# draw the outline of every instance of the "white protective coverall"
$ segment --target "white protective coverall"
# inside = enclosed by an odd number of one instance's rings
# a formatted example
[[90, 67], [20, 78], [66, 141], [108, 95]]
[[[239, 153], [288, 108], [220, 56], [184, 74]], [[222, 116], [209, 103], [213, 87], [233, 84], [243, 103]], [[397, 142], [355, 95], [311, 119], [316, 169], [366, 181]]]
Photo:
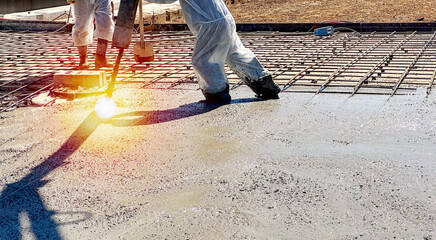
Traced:
[[217, 93], [224, 90], [228, 86], [228, 81], [225, 72], [224, 65], [226, 61], [229, 66], [242, 80], [256, 81], [265, 75], [269, 75], [268, 71], [264, 69], [251, 50], [244, 47], [236, 32], [236, 25], [234, 19], [228, 9], [223, 0], [179, 0], [187, 23], [190, 29], [197, 38], [192, 58], [193, 66], [199, 82], [200, 87], [203, 92], [212, 93]]
[[94, 28], [94, 24], [93, 23], [95, 18], [96, 28], [95, 33], [97, 38], [103, 39], [108, 41], [112, 40], [112, 37], [114, 28], [114, 24], [112, 16], [112, 10], [110, 0], [78, 0], [73, 4], [74, 24], [72, 36], [73, 36], [73, 41], [76, 46], [83, 46], [92, 44]]

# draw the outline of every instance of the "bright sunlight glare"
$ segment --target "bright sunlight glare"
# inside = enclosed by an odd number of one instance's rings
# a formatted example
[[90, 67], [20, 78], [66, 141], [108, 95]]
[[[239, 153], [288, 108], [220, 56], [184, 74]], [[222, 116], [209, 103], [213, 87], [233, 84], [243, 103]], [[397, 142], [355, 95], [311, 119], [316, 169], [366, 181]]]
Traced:
[[103, 97], [98, 100], [96, 105], [95, 107], [95, 111], [100, 118], [105, 119], [109, 119], [113, 117], [115, 113], [116, 109], [116, 105], [113, 99], [108, 97]]

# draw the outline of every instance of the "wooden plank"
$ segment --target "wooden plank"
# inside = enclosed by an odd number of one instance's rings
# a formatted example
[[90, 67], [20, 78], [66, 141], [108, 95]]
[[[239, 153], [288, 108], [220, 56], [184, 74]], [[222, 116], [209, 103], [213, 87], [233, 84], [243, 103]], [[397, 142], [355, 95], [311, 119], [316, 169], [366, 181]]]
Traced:
[[104, 71], [98, 71], [76, 70], [69, 71], [61, 71], [53, 75], [54, 84], [55, 88], [60, 88], [65, 87], [75, 89], [80, 88], [80, 87], [85, 89], [98, 88], [104, 87], [106, 84], [106, 75]]

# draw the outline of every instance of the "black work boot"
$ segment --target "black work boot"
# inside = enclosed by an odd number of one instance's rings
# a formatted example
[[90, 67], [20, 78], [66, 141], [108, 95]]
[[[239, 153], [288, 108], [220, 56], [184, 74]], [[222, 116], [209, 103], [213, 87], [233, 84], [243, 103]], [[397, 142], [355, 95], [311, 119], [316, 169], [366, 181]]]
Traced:
[[275, 84], [273, 80], [271, 75], [267, 75], [263, 77], [256, 81], [246, 78], [245, 81], [246, 85], [250, 87], [257, 95], [260, 98], [264, 100], [273, 99], [279, 99], [279, 98], [278, 94], [282, 91], [281, 90], [277, 84]]
[[108, 41], [104, 39], [98, 39], [97, 46], [95, 62], [95, 65], [96, 69], [99, 69], [103, 67], [107, 67], [112, 68], [113, 66], [113, 65], [108, 63], [106, 58], [106, 54], [108, 43]]
[[216, 93], [208, 93], [204, 91], [203, 92], [204, 95], [206, 99], [205, 102], [208, 104], [218, 104], [223, 105], [232, 103], [231, 102], [231, 97], [229, 93], [229, 85], [227, 85], [225, 89], [223, 91]]
[[87, 45], [83, 46], [77, 46], [78, 51], [79, 53], [80, 61], [78, 67], [76, 67], [77, 70], [88, 69], [89, 67], [87, 51]]

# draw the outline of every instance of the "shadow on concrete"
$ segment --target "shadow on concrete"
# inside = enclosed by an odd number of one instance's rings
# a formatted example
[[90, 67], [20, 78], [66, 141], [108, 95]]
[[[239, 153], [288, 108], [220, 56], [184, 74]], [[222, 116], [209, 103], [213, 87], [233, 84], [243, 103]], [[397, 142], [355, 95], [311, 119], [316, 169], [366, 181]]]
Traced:
[[[0, 239], [5, 240], [12, 240], [21, 239], [21, 233], [20, 218], [23, 213], [28, 215], [30, 222], [32, 231], [36, 239], [62, 239], [57, 229], [58, 225], [72, 224], [88, 219], [93, 215], [85, 212], [66, 213], [50, 211], [44, 204], [44, 200], [38, 192], [38, 189], [42, 187], [50, 181], [42, 179], [52, 171], [61, 166], [67, 158], [73, 154], [90, 136], [103, 121], [93, 111], [81, 124], [65, 143], [53, 154], [46, 160], [36, 167], [26, 176], [17, 182], [7, 185], [0, 195]], [[159, 111], [139, 111], [118, 115], [107, 123], [120, 127], [124, 126], [147, 125], [167, 122], [198, 115], [209, 112], [220, 107], [220, 105], [210, 105], [203, 102], [197, 102], [179, 106], [178, 108]], [[56, 223], [53, 218], [54, 214], [59, 215], [79, 215], [83, 216], [81, 219], [67, 223]], [[240, 99], [232, 101], [232, 104], [245, 103], [259, 101], [256, 97], [247, 99]], [[124, 119], [124, 118], [134, 117], [136, 119]]]
[[60, 214], [76, 215], [83, 216], [79, 220], [67, 223], [60, 224], [62, 225], [75, 223], [78, 221], [83, 221], [91, 217], [90, 213], [81, 212], [71, 213], [58, 213], [47, 209], [44, 203], [44, 199], [39, 195], [38, 189], [50, 182], [42, 179], [52, 171], [61, 166], [67, 158], [77, 150], [96, 129], [101, 124], [101, 120], [93, 112], [86, 118], [66, 142], [53, 154], [46, 160], [37, 166], [26, 176], [17, 182], [7, 185], [0, 195], [0, 239], [5, 240], [10, 240], [21, 239], [20, 217], [26, 213], [30, 221], [30, 228], [36, 239], [62, 239], [57, 229], [58, 224], [53, 219], [53, 214]]
[[[203, 101], [182, 105], [174, 109], [147, 111], [136, 111], [117, 115], [107, 122], [112, 125], [118, 127], [125, 127], [132, 126], [149, 125], [156, 124], [173, 121], [194, 116], [206, 113], [214, 110], [222, 106], [222, 105], [205, 104]], [[231, 104], [236, 104], [254, 102], [262, 100], [256, 98], [247, 98], [241, 99], [233, 100]]]

